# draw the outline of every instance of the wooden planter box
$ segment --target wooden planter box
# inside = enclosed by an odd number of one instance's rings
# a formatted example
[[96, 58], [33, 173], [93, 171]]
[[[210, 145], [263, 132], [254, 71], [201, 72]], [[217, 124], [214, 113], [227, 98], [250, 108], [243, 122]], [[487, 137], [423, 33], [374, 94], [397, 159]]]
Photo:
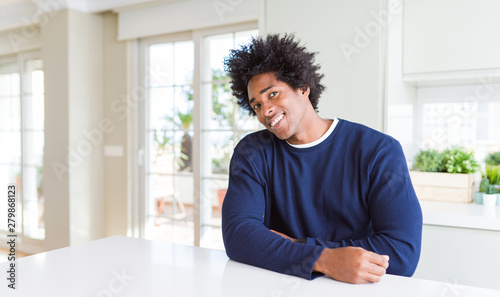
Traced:
[[470, 203], [473, 201], [474, 189], [474, 174], [457, 174], [447, 173], [425, 172], [421, 172], [411, 171], [410, 174], [413, 185], [418, 199], [423, 200], [444, 201], [453, 202]]

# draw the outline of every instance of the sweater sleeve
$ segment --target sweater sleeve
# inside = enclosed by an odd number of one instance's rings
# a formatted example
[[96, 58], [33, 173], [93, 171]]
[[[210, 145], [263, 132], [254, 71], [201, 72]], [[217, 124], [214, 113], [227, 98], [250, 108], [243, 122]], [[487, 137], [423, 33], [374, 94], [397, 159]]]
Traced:
[[307, 245], [320, 246], [331, 248], [350, 246], [361, 247], [379, 254], [387, 255], [390, 257], [388, 273], [393, 274], [407, 276], [413, 275], [418, 263], [420, 255], [422, 231], [422, 212], [411, 182], [405, 158], [401, 147], [397, 141], [393, 140], [379, 149], [370, 163], [368, 177], [370, 187], [366, 199], [374, 234], [365, 238], [348, 238], [335, 242], [312, 238], [307, 238]]
[[241, 146], [236, 148], [231, 161], [228, 191], [225, 197], [222, 209], [222, 231], [226, 252], [229, 258], [241, 262], [281, 273], [298, 276], [307, 279], [311, 279], [318, 275], [312, 272], [313, 266], [325, 247], [320, 246], [299, 244], [271, 232], [265, 224], [266, 202], [268, 191], [266, 182], [261, 173], [252, 162], [260, 155], [255, 151], [249, 151]]

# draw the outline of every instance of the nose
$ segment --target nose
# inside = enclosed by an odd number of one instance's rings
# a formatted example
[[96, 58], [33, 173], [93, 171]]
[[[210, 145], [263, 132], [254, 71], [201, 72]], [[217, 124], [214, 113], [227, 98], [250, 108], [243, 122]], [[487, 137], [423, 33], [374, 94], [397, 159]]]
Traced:
[[271, 115], [274, 111], [275, 108], [271, 101], [268, 101], [264, 103], [262, 107], [263, 115], [264, 116], [266, 117]]

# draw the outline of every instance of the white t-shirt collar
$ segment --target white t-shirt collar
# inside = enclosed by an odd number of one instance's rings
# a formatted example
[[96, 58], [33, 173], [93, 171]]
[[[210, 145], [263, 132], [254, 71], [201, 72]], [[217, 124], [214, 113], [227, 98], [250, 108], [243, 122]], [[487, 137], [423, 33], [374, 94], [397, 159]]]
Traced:
[[318, 139], [312, 142], [304, 144], [292, 144], [287, 141], [286, 142], [291, 146], [295, 148], [307, 148], [315, 146], [319, 144], [329, 137], [334, 130], [339, 120], [337, 119], [339, 118], [333, 118], [333, 121], [331, 125], [325, 134], [324, 134]]

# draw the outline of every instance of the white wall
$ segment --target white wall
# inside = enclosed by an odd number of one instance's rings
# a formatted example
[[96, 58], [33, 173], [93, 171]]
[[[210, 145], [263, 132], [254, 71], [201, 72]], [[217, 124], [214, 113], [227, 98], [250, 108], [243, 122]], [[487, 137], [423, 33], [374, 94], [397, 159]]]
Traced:
[[100, 16], [68, 10], [62, 10], [55, 14], [47, 24], [41, 28], [42, 36], [42, 57], [44, 62], [45, 82], [45, 139], [44, 174], [46, 232], [45, 248], [52, 249], [104, 237], [103, 225], [104, 217], [102, 147], [103, 139], [99, 136], [109, 129], [109, 125], [103, 124], [102, 107], [102, 21]]
[[132, 166], [127, 162], [128, 146], [128, 126], [130, 119], [122, 108], [130, 101], [130, 96], [127, 96], [127, 79], [128, 75], [127, 60], [127, 42], [117, 40], [118, 32], [118, 24], [117, 15], [112, 13], [103, 13], [103, 83], [104, 87], [103, 92], [103, 113], [104, 117], [111, 120], [115, 128], [113, 132], [106, 134], [104, 138], [104, 146], [110, 146], [121, 147], [123, 150], [123, 156], [107, 157], [104, 158], [104, 174], [103, 178], [104, 184], [105, 214], [105, 228], [106, 236], [117, 235], [127, 235], [129, 202], [132, 197], [128, 186], [133, 180], [128, 178], [128, 166]]
[[[386, 105], [387, 111], [386, 113], [385, 132], [397, 139], [401, 144], [407, 159], [412, 159], [419, 148], [415, 138], [417, 133], [413, 118], [416, 116], [416, 105], [417, 89], [415, 86], [403, 83], [402, 65], [403, 57], [403, 13], [393, 14], [388, 28], [387, 49], [386, 93]], [[396, 2], [403, 6], [403, 0], [390, 0]]]
[[103, 63], [102, 16], [69, 10], [68, 27], [70, 29], [68, 38], [69, 64], [69, 98], [70, 147], [75, 148], [82, 158], [81, 162], [70, 175], [70, 212], [71, 244], [81, 243], [104, 237], [104, 229], [103, 162], [102, 150], [104, 135], [108, 134], [108, 130], [113, 130], [112, 126], [101, 128], [107, 119], [103, 118], [102, 107], [103, 81], [102, 65]]
[[69, 143], [69, 96], [68, 41], [67, 11], [61, 11], [41, 30], [42, 48], [42, 56], [44, 63], [45, 112], [45, 135], [44, 164], [47, 168], [44, 171], [43, 187], [45, 192], [45, 213], [46, 243], [45, 248], [48, 250], [68, 246], [70, 242], [69, 234], [70, 232], [69, 224], [70, 186], [69, 179], [67, 175], [61, 180], [51, 168], [52, 164], [67, 164], [68, 160], [66, 148]]
[[293, 33], [305, 43], [308, 50], [319, 52], [316, 60], [322, 66], [321, 70], [325, 75], [323, 82], [327, 89], [320, 99], [319, 112], [322, 117], [331, 117], [335, 116], [364, 124], [379, 130], [383, 130], [384, 124], [384, 59], [383, 36], [387, 26], [384, 21], [377, 21], [379, 13], [386, 10], [383, 5], [383, 1], [347, 0], [318, 0], [305, 2], [298, 0], [265, 0], [265, 16], [264, 27], [267, 33]]
[[25, 30], [17, 28], [0, 32], [0, 56], [7, 55], [34, 50], [39, 50], [41, 46], [41, 36], [39, 27], [35, 26], [36, 30], [28, 32]]
[[[47, 233], [46, 246], [47, 250], [100, 238], [106, 236], [127, 234], [129, 205], [127, 149], [128, 135], [128, 117], [115, 109], [119, 104], [124, 105], [127, 97], [127, 44], [117, 40], [117, 16], [111, 13], [97, 14], [90, 14], [69, 10], [64, 10], [57, 13], [42, 29], [42, 55], [44, 60], [46, 109], [46, 138], [45, 163], [47, 167], [45, 179], [46, 199], [46, 227]], [[123, 148], [123, 157], [105, 157], [102, 152], [105, 145], [119, 146]], [[54, 163], [58, 170], [52, 169]], [[67, 172], [62, 166], [68, 166]]]

